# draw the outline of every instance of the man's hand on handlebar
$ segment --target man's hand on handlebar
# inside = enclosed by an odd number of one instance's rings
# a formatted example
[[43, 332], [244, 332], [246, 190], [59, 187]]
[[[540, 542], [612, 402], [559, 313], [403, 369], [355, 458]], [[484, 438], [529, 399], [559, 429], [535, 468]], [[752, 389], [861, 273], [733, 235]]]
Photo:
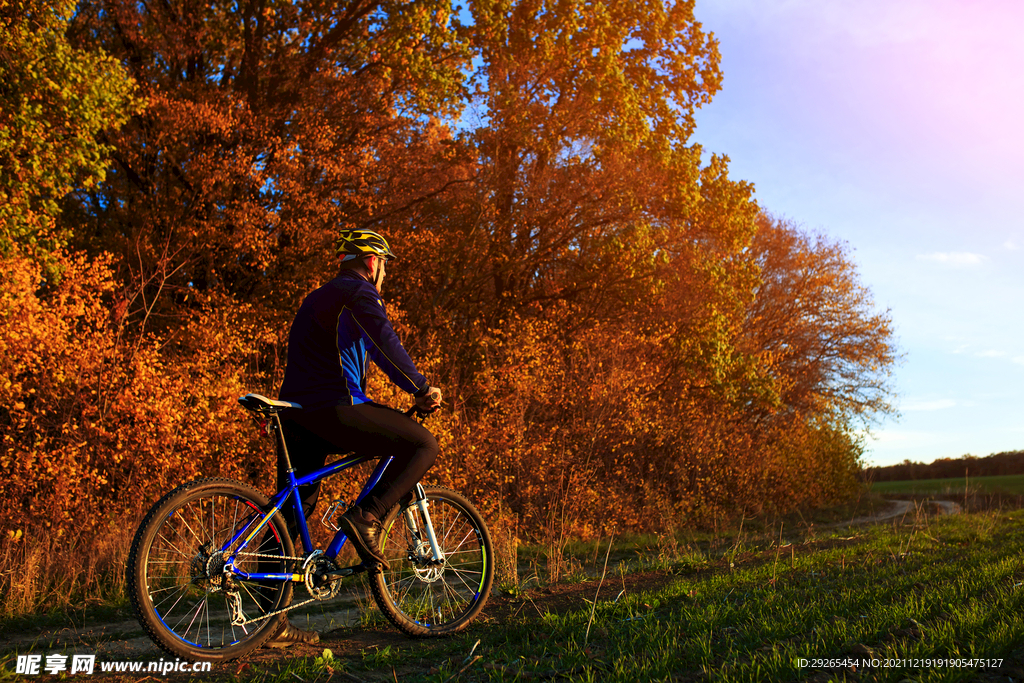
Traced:
[[415, 404], [418, 411], [425, 413], [433, 412], [441, 405], [442, 399], [442, 395], [440, 389], [431, 386], [425, 394], [415, 399]]

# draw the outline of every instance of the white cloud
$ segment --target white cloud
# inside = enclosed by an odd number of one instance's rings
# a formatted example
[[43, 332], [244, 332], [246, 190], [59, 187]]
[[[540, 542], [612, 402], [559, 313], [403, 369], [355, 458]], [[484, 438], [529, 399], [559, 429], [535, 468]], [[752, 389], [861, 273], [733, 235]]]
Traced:
[[942, 436], [932, 431], [900, 429], [895, 427], [872, 432], [868, 446], [872, 443], [889, 446], [894, 446], [900, 449], [936, 445], [942, 443]]
[[916, 260], [927, 261], [955, 267], [972, 267], [980, 265], [988, 259], [984, 255], [967, 252], [933, 252], [935, 253], [917, 255]]
[[995, 350], [990, 349], [990, 350], [983, 351], [975, 354], [977, 357], [984, 358], [1002, 358], [1008, 355], [1006, 352]]
[[936, 399], [938, 400], [915, 401], [911, 401], [901, 406], [901, 410], [909, 412], [918, 411], [931, 411], [951, 408], [957, 405], [955, 401], [951, 399]]

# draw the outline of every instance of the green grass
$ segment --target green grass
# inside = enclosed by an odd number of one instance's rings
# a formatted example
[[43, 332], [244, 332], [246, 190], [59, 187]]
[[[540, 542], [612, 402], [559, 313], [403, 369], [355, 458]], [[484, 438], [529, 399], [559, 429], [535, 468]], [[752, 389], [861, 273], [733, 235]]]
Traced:
[[[467, 634], [440, 641], [416, 641], [343, 662], [347, 680], [458, 681], [738, 681], [920, 681], [1020, 680], [1024, 675], [1024, 510], [928, 518], [922, 515], [902, 526], [881, 525], [806, 538], [788, 536], [773, 544], [764, 536], [717, 549], [689, 547], [669, 569], [666, 583], [655, 590], [620, 594], [622, 584], [617, 570], [631, 560], [623, 559], [606, 577], [594, 606], [556, 614], [532, 608], [528, 596], [516, 618], [473, 626]], [[998, 671], [915, 664], [912, 660], [940, 658], [1003, 660]], [[266, 682], [294, 680], [297, 666], [305, 666], [305, 680], [325, 681], [330, 676], [317, 674], [310, 662], [258, 670]], [[799, 662], [816, 658], [860, 660], [859, 667], [808, 668]], [[897, 660], [904, 666], [864, 669], [864, 659]], [[596, 580], [585, 584], [588, 602], [599, 589]]]
[[1024, 494], [1024, 475], [1006, 475], [971, 478], [955, 478], [884, 482], [876, 482], [872, 484], [871, 491], [880, 495], [919, 494], [939, 494], [957, 496], [963, 496], [966, 488], [971, 493], [984, 493], [1020, 495]]
[[[261, 683], [352, 681], [571, 681], [893, 681], [1022, 680], [1024, 671], [1024, 510], [927, 517], [923, 506], [899, 523], [811, 533], [793, 525], [731, 533], [727, 538], [699, 535], [670, 542], [653, 536], [615, 542], [603, 584], [590, 571], [602, 566], [607, 545], [575, 545], [576, 561], [592, 575], [563, 590], [578, 590], [572, 602], [545, 602], [546, 591], [532, 588], [501, 608], [495, 603], [467, 633], [444, 640], [398, 639], [389, 627], [368, 622], [326, 635], [323, 647], [339, 650], [349, 637], [381, 632], [380, 646], [315, 657], [288, 656], [271, 662], [234, 663], [213, 667], [212, 681], [257, 680]], [[913, 659], [1002, 659], [998, 671], [915, 664]], [[661, 580], [647, 590], [628, 588], [628, 571], [658, 570]], [[799, 663], [816, 658], [858, 660], [856, 671], [848, 667], [810, 668]], [[864, 659], [905, 663], [895, 668], [864, 668]]]
[[[1020, 512], [997, 519], [988, 515], [934, 520], [927, 530], [893, 531], [886, 526], [869, 529], [853, 539], [828, 539], [806, 545], [788, 559], [781, 551], [778, 562], [762, 553], [737, 562], [738, 568], [683, 575], [662, 590], [598, 604], [590, 641], [585, 638], [588, 610], [546, 618], [540, 635], [533, 636], [529, 627], [496, 643], [503, 671], [489, 680], [513, 680], [527, 673], [566, 672], [571, 680], [667, 680], [685, 671], [722, 681], [793, 680], [812, 673], [798, 666], [799, 659], [863, 657], [871, 652], [876, 658], [1007, 657], [1024, 643], [1024, 565], [1019, 552], [1024, 541]], [[959, 673], [935, 668], [909, 667], [878, 679], [957, 680]], [[976, 672], [970, 671], [961, 678], [968, 681]], [[542, 656], [528, 654], [540, 647]]]

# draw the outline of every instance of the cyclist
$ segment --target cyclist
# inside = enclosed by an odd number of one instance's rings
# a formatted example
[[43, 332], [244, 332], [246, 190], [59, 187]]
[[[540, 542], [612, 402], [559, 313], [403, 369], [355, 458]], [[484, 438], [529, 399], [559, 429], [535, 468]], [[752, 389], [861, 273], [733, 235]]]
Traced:
[[[327, 456], [332, 453], [363, 452], [393, 457], [379, 482], [340, 518], [340, 526], [353, 543], [361, 559], [372, 568], [388, 567], [378, 543], [381, 519], [400, 498], [412, 490], [434, 462], [439, 448], [433, 435], [416, 420], [399, 411], [373, 402], [366, 394], [367, 355], [397, 385], [412, 395], [419, 410], [430, 412], [441, 404], [441, 393], [420, 374], [393, 329], [380, 296], [387, 263], [396, 258], [386, 240], [373, 230], [346, 229], [340, 232], [334, 246], [341, 265], [337, 277], [306, 296], [290, 329], [285, 376], [278, 398], [303, 405], [302, 410], [288, 411], [283, 418], [283, 427], [296, 477], [323, 467]], [[318, 642], [318, 634], [301, 630], [289, 623], [270, 644], [282, 647], [295, 642]], [[305, 515], [309, 519], [319, 495], [319, 483], [299, 488]], [[280, 453], [278, 460], [278, 488], [287, 485], [287, 476]], [[294, 535], [296, 520], [289, 520], [290, 529]]]

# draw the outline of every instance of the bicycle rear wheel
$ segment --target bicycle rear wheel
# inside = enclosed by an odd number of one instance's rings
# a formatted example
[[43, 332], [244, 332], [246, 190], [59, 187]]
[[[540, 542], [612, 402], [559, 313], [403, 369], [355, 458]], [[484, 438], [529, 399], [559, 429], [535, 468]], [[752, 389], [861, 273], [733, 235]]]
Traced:
[[[159, 646], [175, 656], [204, 661], [225, 661], [239, 657], [260, 646], [283, 627], [286, 614], [263, 617], [290, 604], [292, 589], [291, 582], [246, 580], [223, 570], [225, 561], [258, 526], [269, 503], [266, 497], [245, 484], [227, 479], [202, 479], [182, 485], [162, 498], [148, 513], [134, 537], [126, 568], [129, 597], [142, 627]], [[293, 546], [280, 512], [270, 519], [235, 559], [235, 567], [245, 573], [288, 573]]]
[[[381, 548], [389, 562], [389, 569], [372, 575], [371, 586], [375, 599], [385, 616], [400, 630], [412, 636], [436, 636], [453, 634], [463, 630], [479, 615], [489, 596], [493, 581], [493, 557], [488, 529], [474, 506], [463, 496], [447, 489], [428, 487], [425, 491], [432, 525], [445, 559], [441, 565], [430, 564], [432, 555], [423, 517], [415, 504], [406, 510], [399, 504], [393, 508], [382, 523]], [[412, 515], [417, 531], [410, 529], [405, 516], [407, 510]]]

